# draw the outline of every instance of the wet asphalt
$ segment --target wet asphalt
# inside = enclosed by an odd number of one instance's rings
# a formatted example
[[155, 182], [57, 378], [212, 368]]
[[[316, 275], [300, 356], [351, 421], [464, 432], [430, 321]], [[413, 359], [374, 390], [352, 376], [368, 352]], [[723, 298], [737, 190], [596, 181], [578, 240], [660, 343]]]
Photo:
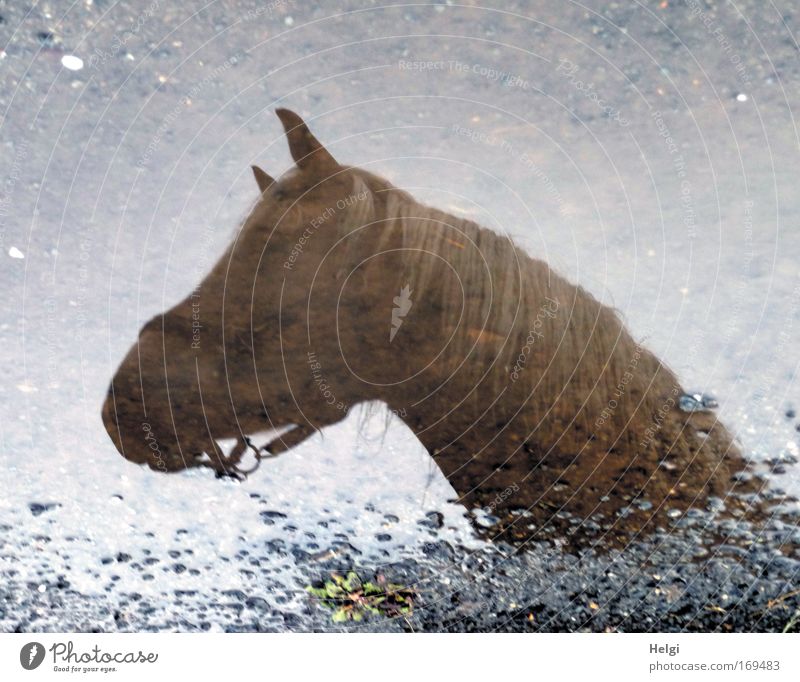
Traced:
[[[717, 397], [721, 417], [776, 491], [800, 496], [797, 357], [800, 299], [800, 203], [797, 196], [798, 12], [791, 2], [554, 3], [326, 3], [319, 6], [295, 2], [130, 3], [98, 1], [0, 4], [0, 140], [3, 163], [0, 191], [0, 348], [6, 368], [0, 394], [0, 628], [4, 631], [312, 631], [799, 631], [800, 627], [798, 528], [777, 517], [760, 527], [698, 511], [620, 549], [569, 550], [557, 542], [528, 543], [523, 549], [475, 537], [451, 491], [399, 426], [387, 444], [357, 445], [357, 423], [290, 454], [242, 484], [193, 473], [162, 477], [123, 461], [105, 434], [99, 413], [108, 381], [143, 323], [187, 294], [223, 251], [255, 197], [251, 162], [277, 176], [291, 165], [273, 109], [289, 105], [305, 116], [339, 159], [377, 171], [427, 201], [513, 235], [525, 247], [620, 311], [631, 328], [690, 385]], [[403, 585], [415, 592], [411, 613], [340, 623], [305, 588], [348, 569]]]

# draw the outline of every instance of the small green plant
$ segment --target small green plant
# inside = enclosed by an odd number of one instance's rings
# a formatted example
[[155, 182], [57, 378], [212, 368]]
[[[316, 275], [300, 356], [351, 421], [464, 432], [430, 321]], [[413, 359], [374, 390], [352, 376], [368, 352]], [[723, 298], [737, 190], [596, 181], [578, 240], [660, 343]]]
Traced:
[[356, 572], [350, 570], [345, 577], [335, 573], [319, 587], [311, 586], [306, 587], [307, 591], [319, 600], [322, 605], [334, 611], [332, 618], [333, 622], [360, 621], [368, 614], [381, 615], [388, 617], [409, 615], [412, 611], [415, 594], [412, 589], [396, 584], [388, 582], [384, 576], [380, 575], [375, 578], [375, 582], [361, 580]]

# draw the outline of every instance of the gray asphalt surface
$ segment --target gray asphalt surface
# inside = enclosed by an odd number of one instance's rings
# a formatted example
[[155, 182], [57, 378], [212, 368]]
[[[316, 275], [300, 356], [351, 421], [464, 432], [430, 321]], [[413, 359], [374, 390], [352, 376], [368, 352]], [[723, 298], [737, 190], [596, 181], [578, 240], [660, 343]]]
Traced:
[[[365, 445], [355, 420], [279, 459], [241, 485], [196, 472], [162, 478], [122, 460], [103, 429], [99, 410], [110, 378], [144, 321], [184, 297], [218, 258], [256, 196], [249, 165], [257, 163], [276, 176], [291, 164], [273, 109], [287, 105], [302, 114], [340, 160], [372, 169], [428, 202], [513, 235], [519, 243], [620, 311], [631, 328], [690, 385], [718, 397], [721, 417], [771, 479], [771, 491], [800, 495], [797, 343], [800, 336], [800, 203], [797, 190], [800, 139], [794, 114], [800, 104], [797, 8], [784, 2], [476, 3], [242, 2], [95, 2], [0, 3], [0, 135], [3, 163], [0, 191], [0, 346], [5, 368], [0, 395], [0, 625], [2, 631], [67, 630], [652, 630], [798, 631], [798, 527], [777, 520], [760, 530], [700, 512], [620, 551], [569, 554], [548, 543], [520, 552], [475, 538], [451, 490], [401, 424]], [[418, 591], [413, 615], [339, 624], [303, 588], [353, 566], [364, 576], [385, 575]]]

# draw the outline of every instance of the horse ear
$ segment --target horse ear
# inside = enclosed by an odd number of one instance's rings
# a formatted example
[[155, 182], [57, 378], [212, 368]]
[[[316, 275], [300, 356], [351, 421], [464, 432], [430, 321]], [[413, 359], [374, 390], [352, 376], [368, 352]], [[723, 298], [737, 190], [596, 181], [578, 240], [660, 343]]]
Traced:
[[332, 156], [312, 134], [301, 117], [292, 111], [280, 107], [276, 112], [284, 127], [288, 140], [290, 152], [298, 167], [302, 169], [317, 167], [327, 169], [338, 167], [337, 163]]
[[253, 165], [251, 168], [260, 191], [262, 194], [275, 180], [258, 166]]

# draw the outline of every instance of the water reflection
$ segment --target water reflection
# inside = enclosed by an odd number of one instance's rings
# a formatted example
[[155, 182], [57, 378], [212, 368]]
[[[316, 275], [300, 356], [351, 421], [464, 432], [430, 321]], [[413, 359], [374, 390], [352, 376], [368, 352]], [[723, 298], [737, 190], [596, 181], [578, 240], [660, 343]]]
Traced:
[[[507, 238], [425, 205], [370, 172], [339, 164], [293, 112], [278, 109], [296, 167], [277, 180], [254, 167], [260, 199], [223, 257], [187, 298], [146, 324], [113, 378], [102, 413], [107, 431], [122, 456], [164, 473], [209, 466], [221, 476], [245, 477], [261, 464], [341, 420], [358, 404], [383, 402], [413, 430], [471, 513], [474, 526], [481, 534], [521, 543], [533, 538], [554, 537], [577, 545], [598, 537], [609, 547], [702, 513], [763, 516], [758, 493], [764, 483], [749, 468], [705, 395], [692, 398], [659, 360], [628, 334], [615, 312], [515, 247]], [[270, 429], [274, 436], [258, 445], [252, 435]]]

